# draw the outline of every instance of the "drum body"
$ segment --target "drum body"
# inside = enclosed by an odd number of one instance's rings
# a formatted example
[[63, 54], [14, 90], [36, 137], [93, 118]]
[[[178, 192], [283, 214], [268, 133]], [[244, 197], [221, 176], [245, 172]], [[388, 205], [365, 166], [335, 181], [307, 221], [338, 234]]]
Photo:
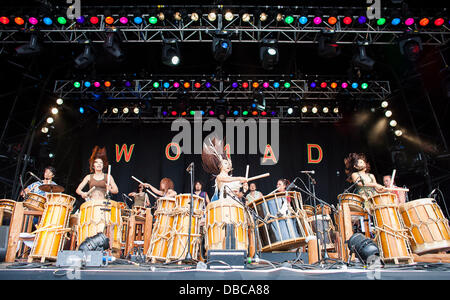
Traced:
[[27, 193], [27, 198], [24, 202], [24, 206], [25, 206], [28, 208], [35, 210], [44, 211], [45, 207], [45, 203], [47, 202], [47, 198], [38, 194], [29, 192], [31, 193]]
[[[188, 249], [187, 247], [189, 236], [190, 203], [191, 195], [189, 194], [180, 194], [176, 196], [176, 206], [173, 226], [174, 230], [170, 242], [168, 260], [184, 259], [186, 257]], [[201, 240], [200, 221], [204, 214], [203, 208], [205, 199], [194, 194], [193, 196], [192, 209], [191, 229], [190, 246], [190, 253], [193, 259], [198, 260], [200, 255]]]
[[136, 219], [139, 220], [145, 220], [146, 212], [146, 208], [142, 206], [133, 206], [132, 210], [132, 214], [135, 215]]
[[157, 208], [155, 212], [155, 222], [153, 227], [152, 232], [151, 240], [147, 255], [148, 259], [159, 260], [166, 260], [168, 255], [170, 239], [172, 234], [174, 218], [174, 210], [176, 206], [176, 198], [163, 198], [165, 197], [157, 199]]
[[309, 217], [314, 216], [314, 210], [315, 212], [314, 206], [310, 205], [303, 205], [303, 209], [306, 213], [308, 218]]
[[16, 201], [9, 199], [0, 199], [0, 208], [4, 208], [4, 212], [6, 212], [10, 214], [12, 214], [13, 210], [15, 206]]
[[[326, 249], [329, 250], [335, 249], [335, 239], [334, 232], [335, 232], [332, 220], [329, 215], [317, 215], [317, 234], [321, 245], [325, 245]], [[313, 232], [316, 233], [316, 221], [314, 216], [308, 218], [308, 221]]]
[[396, 194], [386, 193], [373, 196], [368, 199], [373, 207], [375, 229], [377, 238], [376, 238], [382, 259], [385, 261], [395, 261], [395, 263], [399, 263], [401, 261], [412, 261], [412, 255], [408, 238], [406, 234], [407, 230], [404, 226], [401, 218], [399, 214], [398, 206], [395, 201]]
[[450, 249], [450, 235], [449, 222], [444, 216], [440, 208], [434, 199], [430, 198], [424, 198], [401, 204], [399, 208], [401, 216], [406, 227], [410, 233], [410, 239], [412, 251], [417, 254], [421, 254], [440, 251], [446, 251]]
[[40, 221], [35, 239], [31, 250], [30, 257], [35, 258], [48, 258], [56, 260], [58, 251], [62, 250], [65, 234], [72, 229], [68, 228], [69, 222], [69, 217], [75, 202], [75, 198], [66, 194], [58, 193], [51, 193], [47, 194], [47, 202], [42, 217]]
[[344, 193], [337, 196], [338, 200], [341, 204], [346, 203], [347, 203], [350, 209], [350, 211], [363, 212], [364, 212], [364, 198], [363, 198], [359, 195], [351, 193]]
[[249, 255], [253, 256], [254, 247], [249, 248], [250, 240], [253, 240], [253, 224], [243, 206], [233, 200], [227, 199], [222, 199], [209, 203], [206, 209], [206, 228], [205, 245], [206, 251], [213, 250], [246, 250]]
[[77, 237], [78, 246], [87, 238], [95, 235], [101, 232], [106, 234], [105, 230], [109, 231], [109, 235], [106, 236], [110, 239], [111, 247], [114, 249], [120, 249], [122, 234], [122, 223], [121, 210], [118, 202], [104, 199], [102, 200], [93, 200], [83, 203], [80, 208], [80, 217], [78, 229], [78, 239]]
[[293, 249], [306, 244], [305, 239], [313, 233], [307, 220], [306, 212], [302, 210], [301, 195], [297, 192], [290, 191], [288, 192], [277, 193], [266, 196], [247, 204], [254, 209], [261, 218], [265, 220], [267, 224], [263, 222], [258, 222], [258, 229], [261, 245], [261, 251], [264, 252], [279, 250], [286, 250]]

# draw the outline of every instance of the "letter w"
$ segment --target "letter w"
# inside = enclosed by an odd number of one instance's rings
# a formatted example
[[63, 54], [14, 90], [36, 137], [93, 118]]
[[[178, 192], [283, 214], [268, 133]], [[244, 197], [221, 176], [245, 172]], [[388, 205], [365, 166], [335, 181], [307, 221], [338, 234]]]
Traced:
[[133, 144], [131, 145], [129, 150], [127, 149], [127, 145], [125, 144], [123, 144], [121, 149], [119, 151], [119, 146], [120, 145], [116, 144], [116, 162], [120, 162], [121, 158], [122, 158], [122, 154], [124, 154], [126, 163], [127, 162], [129, 162], [134, 149], [135, 144]]

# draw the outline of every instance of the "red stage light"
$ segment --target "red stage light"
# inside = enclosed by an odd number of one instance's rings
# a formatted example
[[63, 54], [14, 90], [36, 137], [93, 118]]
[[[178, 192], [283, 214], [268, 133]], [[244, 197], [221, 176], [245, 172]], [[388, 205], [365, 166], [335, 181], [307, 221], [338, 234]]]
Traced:
[[442, 26], [444, 22], [444, 19], [442, 18], [437, 18], [434, 22], [435, 25], [438, 26]]
[[8, 20], [10, 19], [4, 16], [3, 16], [1, 17], [0, 18], [0, 23], [5, 24], [3, 25], [9, 24], [10, 21]]
[[98, 24], [99, 20], [98, 17], [94, 16], [90, 18], [90, 22], [93, 24]]
[[249, 86], [250, 85], [246, 82], [245, 81], [242, 85], [243, 88], [248, 88]]
[[198, 88], [197, 89], [201, 87], [201, 84], [197, 82], [197, 84], [196, 82], [194, 86], [196, 87], [194, 88]]
[[343, 21], [344, 23], [344, 24], [348, 25], [352, 23], [352, 18], [350, 17], [344, 17]]
[[172, 116], [176, 116], [177, 114], [177, 112], [175, 111], [173, 111], [171, 112]]
[[323, 88], [326, 88], [327, 87], [327, 83], [326, 82], [322, 82], [320, 86]]

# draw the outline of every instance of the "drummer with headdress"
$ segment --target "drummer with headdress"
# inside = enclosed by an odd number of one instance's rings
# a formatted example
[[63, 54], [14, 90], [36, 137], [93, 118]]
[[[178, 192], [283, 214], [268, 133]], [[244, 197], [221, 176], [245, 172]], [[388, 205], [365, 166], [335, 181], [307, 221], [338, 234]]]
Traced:
[[215, 192], [211, 200], [211, 202], [223, 199], [231, 199], [233, 195], [238, 195], [240, 189], [243, 183], [248, 181], [246, 177], [234, 177], [230, 175], [232, 170], [232, 164], [231, 159], [228, 158], [224, 152], [223, 142], [216, 138], [211, 139], [213, 140], [208, 140], [208, 142], [203, 144], [202, 157], [202, 164], [205, 171], [215, 176]]
[[[99, 146], [95, 146], [93, 150], [92, 154], [89, 160], [90, 174], [86, 175], [76, 190], [76, 193], [86, 200], [100, 200], [105, 199], [108, 193], [115, 194], [119, 192], [116, 184], [113, 178], [110, 174], [105, 174], [104, 169], [108, 167], [108, 161], [105, 147], [101, 148]], [[89, 183], [89, 190], [95, 187], [91, 193], [83, 192], [83, 188]]]

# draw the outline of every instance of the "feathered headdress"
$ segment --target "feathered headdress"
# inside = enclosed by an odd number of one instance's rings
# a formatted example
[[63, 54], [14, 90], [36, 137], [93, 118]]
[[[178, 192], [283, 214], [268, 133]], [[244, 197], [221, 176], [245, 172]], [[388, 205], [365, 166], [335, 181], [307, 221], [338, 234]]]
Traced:
[[223, 160], [229, 160], [224, 151], [223, 141], [215, 137], [211, 140], [210, 138], [206, 143], [203, 144], [202, 155], [202, 165], [204, 170], [209, 173], [217, 176], [220, 172], [221, 165]]
[[102, 159], [103, 163], [104, 166], [102, 167], [107, 168], [108, 166], [108, 162], [106, 150], [106, 147], [100, 148], [99, 146], [95, 146], [93, 149], [91, 156], [89, 160], [90, 171], [91, 173], [94, 172], [94, 161], [99, 158]]

